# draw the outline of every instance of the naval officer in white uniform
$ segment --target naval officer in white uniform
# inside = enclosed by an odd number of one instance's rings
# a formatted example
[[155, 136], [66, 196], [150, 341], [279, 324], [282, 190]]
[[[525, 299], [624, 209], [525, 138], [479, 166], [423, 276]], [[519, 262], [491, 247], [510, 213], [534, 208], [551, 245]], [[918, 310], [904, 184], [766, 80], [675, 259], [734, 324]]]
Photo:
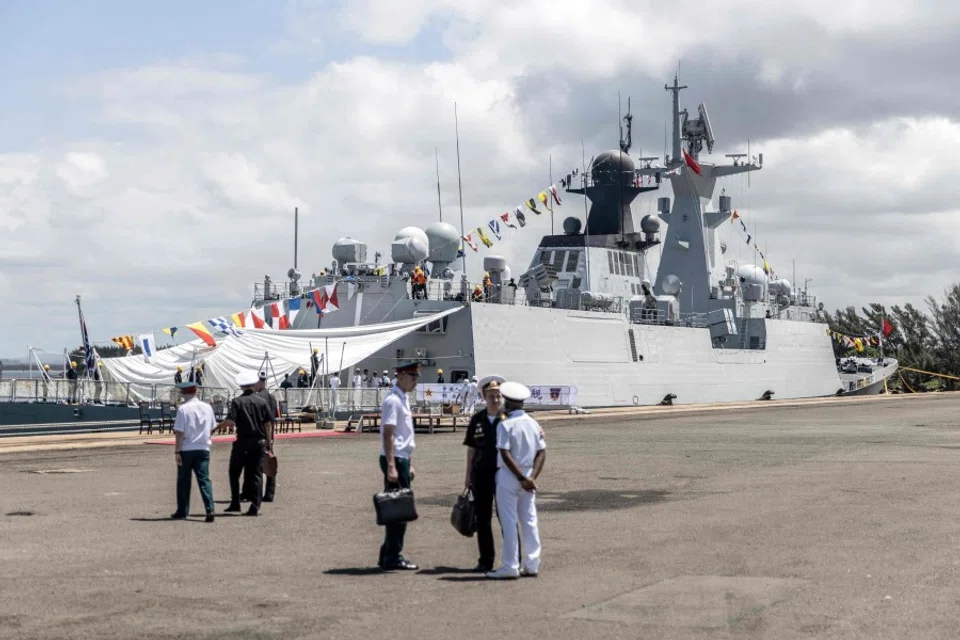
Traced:
[[[530, 397], [532, 391], [518, 382], [506, 382], [500, 386], [507, 418], [500, 423], [497, 432], [498, 466], [496, 481], [496, 503], [503, 536], [502, 567], [485, 575], [492, 579], [513, 579], [522, 576], [537, 576], [539, 571], [541, 549], [535, 500], [536, 480], [542, 470], [546, 456], [546, 445], [540, 425], [523, 411], [523, 402]], [[521, 567], [518, 525], [523, 539], [523, 561]]]

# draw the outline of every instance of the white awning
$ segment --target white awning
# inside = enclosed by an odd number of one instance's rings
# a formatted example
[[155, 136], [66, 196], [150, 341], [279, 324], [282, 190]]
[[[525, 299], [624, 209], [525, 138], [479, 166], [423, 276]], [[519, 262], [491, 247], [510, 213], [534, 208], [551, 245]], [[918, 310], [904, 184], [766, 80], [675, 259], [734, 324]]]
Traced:
[[332, 374], [353, 366], [395, 341], [430, 323], [459, 311], [462, 306], [445, 311], [398, 322], [327, 329], [301, 330], [243, 329], [242, 336], [217, 337], [218, 345], [212, 348], [198, 340], [159, 351], [148, 363], [141, 354], [115, 358], [103, 358], [105, 380], [142, 385], [172, 384], [178, 365], [183, 367], [183, 379], [188, 380], [191, 365], [204, 364], [204, 386], [238, 389], [234, 379], [241, 370], [261, 371], [266, 354], [271, 359], [267, 386], [277, 387], [285, 375], [301, 368], [310, 371], [312, 348], [318, 349], [318, 355], [329, 355], [329, 361], [321, 368]]

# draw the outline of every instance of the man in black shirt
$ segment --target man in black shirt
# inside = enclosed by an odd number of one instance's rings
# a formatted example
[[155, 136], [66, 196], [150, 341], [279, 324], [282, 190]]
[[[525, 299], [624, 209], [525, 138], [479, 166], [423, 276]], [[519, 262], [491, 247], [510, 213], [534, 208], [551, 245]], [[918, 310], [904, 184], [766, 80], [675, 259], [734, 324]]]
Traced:
[[464, 488], [473, 492], [475, 510], [477, 522], [477, 539], [480, 556], [474, 571], [485, 573], [492, 570], [495, 560], [495, 548], [492, 530], [493, 502], [496, 490], [497, 456], [497, 428], [504, 416], [502, 412], [499, 385], [506, 380], [502, 376], [485, 376], [478, 382], [478, 386], [486, 403], [486, 407], [473, 415], [467, 427], [464, 445], [468, 447], [466, 461], [466, 467]]
[[[277, 404], [277, 400], [267, 389], [267, 375], [265, 371], [261, 371], [257, 385], [254, 389], [267, 403], [270, 408], [270, 415], [276, 418], [279, 411]], [[266, 487], [263, 492], [263, 502], [273, 502], [273, 498], [277, 491], [277, 476], [267, 476]], [[253, 493], [250, 489], [250, 478], [244, 474], [243, 481], [243, 490], [240, 496], [247, 496], [248, 501]]]
[[226, 512], [240, 512], [240, 476], [242, 471], [250, 482], [250, 507], [246, 515], [257, 516], [261, 504], [263, 471], [266, 453], [272, 451], [274, 415], [270, 413], [270, 406], [262, 396], [254, 392], [254, 388], [259, 382], [258, 374], [253, 371], [244, 371], [237, 375], [236, 382], [244, 393], [232, 401], [226, 419], [218, 427], [226, 427], [235, 426], [237, 436], [232, 448], [229, 465], [229, 477], [231, 493], [231, 502]]

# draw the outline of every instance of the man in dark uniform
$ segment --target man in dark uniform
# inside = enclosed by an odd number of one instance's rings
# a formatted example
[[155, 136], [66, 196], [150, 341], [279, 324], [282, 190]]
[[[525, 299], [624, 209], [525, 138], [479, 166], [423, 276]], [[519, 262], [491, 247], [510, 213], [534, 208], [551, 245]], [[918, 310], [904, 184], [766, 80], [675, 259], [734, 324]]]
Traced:
[[[261, 371], [258, 377], [257, 385], [254, 389], [267, 403], [270, 408], [270, 415], [276, 418], [279, 411], [277, 404], [277, 400], [267, 389], [267, 375], [265, 371]], [[272, 502], [277, 490], [277, 476], [267, 476], [266, 485], [263, 494], [263, 502]], [[244, 474], [243, 479], [243, 489], [240, 493], [241, 499], [250, 500], [250, 496], [253, 495], [250, 484], [250, 477]]]
[[477, 524], [477, 539], [479, 550], [479, 561], [472, 571], [486, 573], [493, 569], [495, 561], [495, 547], [492, 528], [493, 506], [496, 489], [497, 459], [497, 427], [505, 417], [502, 412], [499, 385], [505, 381], [504, 377], [493, 375], [480, 379], [478, 385], [487, 406], [472, 416], [466, 430], [466, 434], [463, 444], [468, 447], [466, 459], [464, 490], [472, 490]]
[[318, 353], [318, 348], [314, 348], [312, 351], [311, 360], [311, 365], [310, 384], [313, 384], [319, 371], [320, 363]]
[[273, 446], [273, 429], [274, 417], [266, 400], [253, 391], [259, 380], [257, 372], [245, 371], [237, 375], [236, 382], [244, 393], [232, 401], [226, 419], [217, 428], [235, 426], [237, 437], [232, 447], [229, 465], [229, 477], [231, 493], [231, 502], [226, 512], [240, 512], [240, 480], [241, 470], [250, 480], [250, 491], [251, 505], [245, 515], [254, 516], [258, 515], [261, 503], [263, 470], [266, 454]]
[[174, 384], [177, 385], [181, 384], [183, 382], [182, 375], [183, 367], [178, 365], [177, 370], [174, 377]]

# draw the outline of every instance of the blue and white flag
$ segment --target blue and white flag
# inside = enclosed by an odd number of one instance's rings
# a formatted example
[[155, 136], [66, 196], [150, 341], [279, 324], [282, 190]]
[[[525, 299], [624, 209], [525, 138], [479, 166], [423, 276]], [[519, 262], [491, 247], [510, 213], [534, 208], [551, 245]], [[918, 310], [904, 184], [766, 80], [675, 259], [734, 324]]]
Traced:
[[499, 220], [495, 219], [491, 219], [488, 223], [489, 228], [498, 240], [502, 240]]
[[207, 321], [218, 332], [223, 335], [230, 335], [237, 336], [242, 335], [243, 332], [238, 329], [232, 322], [221, 316]]
[[152, 333], [145, 334], [141, 334], [137, 335], [136, 343], [141, 349], [145, 360], [149, 362], [152, 357], [156, 355], [157, 351], [154, 337]]
[[288, 320], [289, 326], [293, 326], [294, 321], [301, 308], [301, 300], [300, 296], [295, 298], [292, 298], [287, 301], [288, 316]]

